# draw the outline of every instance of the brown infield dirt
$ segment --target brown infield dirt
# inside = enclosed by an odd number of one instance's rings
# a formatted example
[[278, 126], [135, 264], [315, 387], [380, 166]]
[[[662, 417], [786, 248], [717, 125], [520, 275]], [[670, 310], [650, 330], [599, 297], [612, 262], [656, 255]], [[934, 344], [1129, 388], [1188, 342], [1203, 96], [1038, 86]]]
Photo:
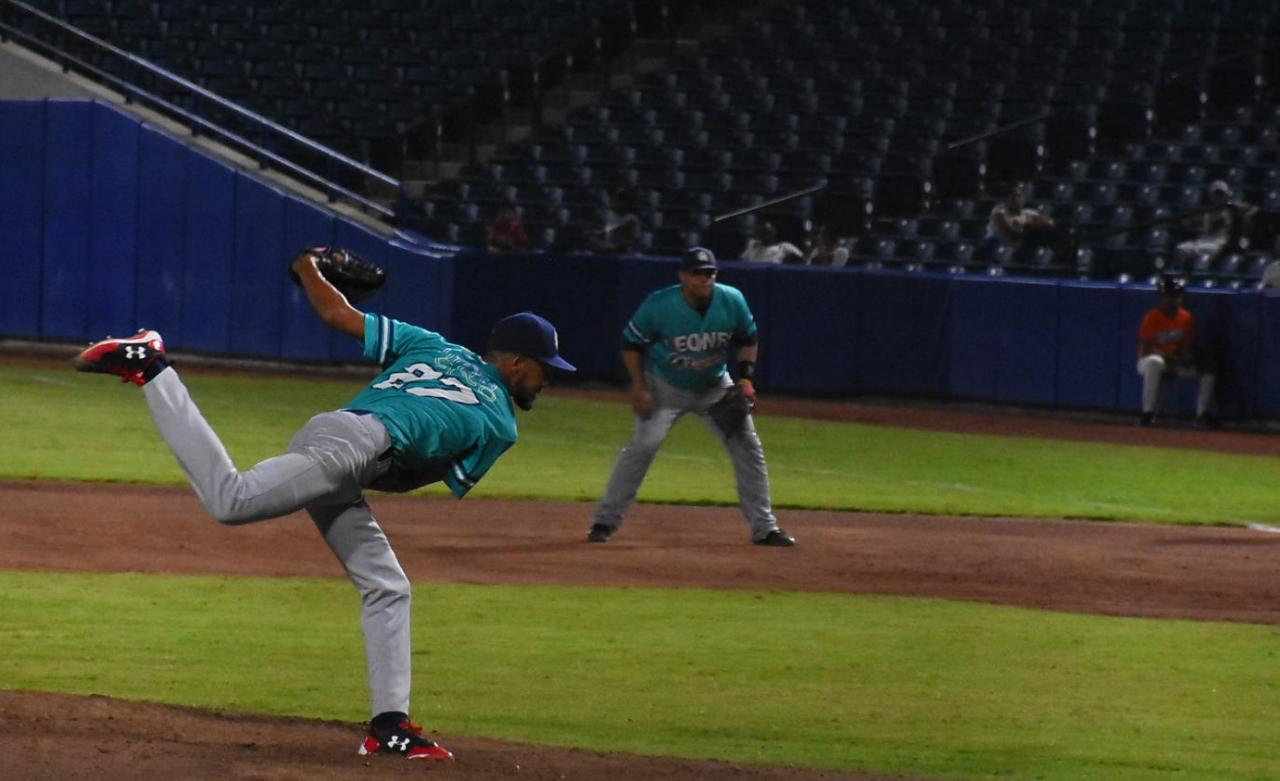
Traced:
[[[617, 537], [603, 546], [584, 543], [590, 504], [472, 500], [376, 495], [371, 502], [414, 581], [694, 587], [908, 595], [1111, 615], [1280, 624], [1280, 534], [1242, 528], [1194, 527], [999, 518], [963, 518], [782, 510], [780, 520], [800, 541], [794, 549], [767, 549], [747, 544], [745, 525], [735, 508], [638, 505]], [[360, 725], [204, 711], [110, 699], [0, 690], [0, 779], [328, 779], [430, 777], [468, 781], [479, 779], [879, 779], [875, 776], [614, 754], [513, 744], [455, 735], [437, 736], [458, 755], [456, 763], [412, 763], [389, 757], [356, 757]], [[0, 482], [0, 569], [343, 577], [337, 564], [303, 515], [235, 529], [211, 521], [189, 489], [116, 485]], [[1134, 426], [1004, 411], [772, 399], [763, 399], [757, 414], [801, 416], [949, 430], [1206, 449], [1265, 455], [1280, 454], [1280, 438], [1259, 434]]]

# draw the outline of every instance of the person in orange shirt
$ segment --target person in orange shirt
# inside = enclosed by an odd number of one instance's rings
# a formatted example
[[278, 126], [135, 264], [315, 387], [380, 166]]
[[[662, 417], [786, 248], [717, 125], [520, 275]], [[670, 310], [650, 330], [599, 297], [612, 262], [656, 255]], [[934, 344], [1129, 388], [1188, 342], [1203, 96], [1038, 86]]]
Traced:
[[1159, 282], [1160, 304], [1145, 315], [1139, 329], [1137, 371], [1143, 378], [1141, 425], [1148, 426], [1153, 424], [1162, 382], [1167, 375], [1185, 378], [1199, 378], [1199, 391], [1196, 410], [1196, 425], [1216, 427], [1217, 421], [1210, 411], [1216, 378], [1204, 352], [1196, 342], [1195, 318], [1182, 306], [1183, 288], [1181, 281], [1166, 277]]

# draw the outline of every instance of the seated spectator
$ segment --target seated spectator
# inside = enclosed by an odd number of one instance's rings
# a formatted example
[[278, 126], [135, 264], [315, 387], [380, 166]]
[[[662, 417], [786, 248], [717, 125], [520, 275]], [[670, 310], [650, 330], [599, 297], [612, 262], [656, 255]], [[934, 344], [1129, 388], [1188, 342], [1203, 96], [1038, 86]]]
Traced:
[[741, 259], [752, 262], [775, 263], [797, 263], [802, 262], [804, 255], [803, 251], [792, 243], [778, 240], [776, 227], [772, 222], [766, 220], [761, 223], [757, 232], [758, 236], [749, 240], [746, 247], [741, 254]]
[[1139, 329], [1137, 371], [1142, 377], [1142, 411], [1139, 425], [1150, 426], [1154, 421], [1162, 385], [1167, 377], [1199, 378], [1199, 392], [1196, 408], [1196, 425], [1216, 427], [1217, 421], [1210, 411], [1216, 379], [1209, 355], [1197, 341], [1194, 317], [1182, 306], [1183, 284], [1174, 278], [1163, 278], [1159, 283], [1160, 303], [1146, 314]]
[[500, 205], [496, 217], [488, 228], [487, 247], [490, 252], [496, 253], [528, 250], [530, 243], [523, 225], [519, 218], [516, 204], [508, 201]]
[[1271, 289], [1280, 288], [1280, 238], [1277, 238], [1272, 255], [1275, 259], [1270, 262], [1263, 268], [1260, 280], [1258, 286], [1259, 289]]
[[1015, 183], [1006, 197], [993, 208], [989, 217], [987, 243], [999, 242], [1009, 246], [1014, 250], [1015, 260], [1022, 262], [1039, 247], [1050, 247], [1056, 250], [1063, 241], [1053, 219], [1039, 211], [1027, 205], [1025, 184]]
[[1269, 263], [1264, 267], [1258, 287], [1260, 289], [1271, 289], [1280, 288], [1280, 259]]
[[619, 254], [629, 252], [636, 248], [640, 232], [640, 220], [635, 211], [632, 193], [627, 188], [619, 188], [610, 195], [610, 205], [603, 230], [589, 235], [588, 248], [593, 252], [608, 254]]
[[1240, 240], [1246, 233], [1251, 220], [1258, 210], [1256, 206], [1233, 201], [1231, 188], [1225, 181], [1216, 180], [1209, 185], [1206, 201], [1207, 211], [1183, 222], [1183, 228], [1197, 232], [1197, 237], [1177, 244], [1176, 251], [1184, 266], [1202, 254], [1216, 258], [1227, 253], [1239, 246]]
[[811, 243], [810, 249], [804, 260], [806, 265], [841, 267], [846, 265], [850, 255], [850, 251], [836, 234], [836, 227], [830, 223], [824, 223], [819, 228]]

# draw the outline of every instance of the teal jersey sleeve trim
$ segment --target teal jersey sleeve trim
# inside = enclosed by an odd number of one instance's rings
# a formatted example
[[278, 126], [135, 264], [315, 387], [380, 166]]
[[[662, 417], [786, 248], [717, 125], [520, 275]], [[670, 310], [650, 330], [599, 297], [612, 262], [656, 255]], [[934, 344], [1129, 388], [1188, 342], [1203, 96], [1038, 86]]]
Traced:
[[[654, 342], [654, 333], [656, 322], [655, 313], [660, 313], [664, 307], [661, 301], [669, 292], [673, 288], [665, 288], [648, 295], [637, 309], [623, 330], [623, 339], [632, 344], [647, 346]], [[678, 290], [680, 286], [674, 286]]]
[[364, 357], [376, 361], [381, 366], [385, 366], [392, 341], [393, 322], [390, 318], [372, 313], [366, 313], [364, 327]]

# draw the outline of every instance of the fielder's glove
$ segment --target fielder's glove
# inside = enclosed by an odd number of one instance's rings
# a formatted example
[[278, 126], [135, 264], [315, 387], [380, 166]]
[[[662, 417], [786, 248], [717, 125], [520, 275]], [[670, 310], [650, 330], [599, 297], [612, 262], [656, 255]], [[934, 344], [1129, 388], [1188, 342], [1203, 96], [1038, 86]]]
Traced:
[[301, 284], [300, 278], [293, 269], [293, 263], [305, 255], [311, 255], [317, 258], [317, 268], [323, 277], [336, 288], [352, 303], [360, 301], [373, 295], [385, 284], [386, 278], [385, 270], [363, 259], [347, 250], [339, 248], [317, 247], [306, 249], [290, 260], [289, 273], [295, 284]]
[[748, 383], [734, 385], [727, 390], [722, 398], [708, 408], [707, 413], [727, 438], [732, 438], [743, 431], [746, 420], [754, 405], [754, 390]]

